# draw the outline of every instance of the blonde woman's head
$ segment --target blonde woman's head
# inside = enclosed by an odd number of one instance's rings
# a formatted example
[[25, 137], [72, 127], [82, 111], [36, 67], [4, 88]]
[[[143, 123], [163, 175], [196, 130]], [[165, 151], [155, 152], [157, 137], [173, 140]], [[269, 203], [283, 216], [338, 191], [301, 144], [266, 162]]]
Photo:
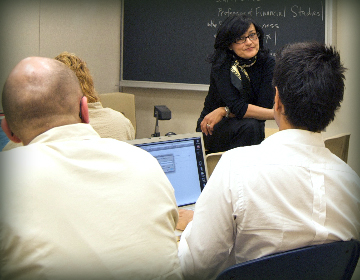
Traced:
[[99, 96], [96, 91], [94, 85], [93, 79], [87, 66], [85, 61], [84, 61], [72, 53], [69, 53], [65, 51], [55, 57], [55, 59], [67, 65], [70, 69], [74, 71], [80, 83], [81, 88], [83, 93], [87, 98], [89, 104], [90, 103], [99, 102], [100, 100]]

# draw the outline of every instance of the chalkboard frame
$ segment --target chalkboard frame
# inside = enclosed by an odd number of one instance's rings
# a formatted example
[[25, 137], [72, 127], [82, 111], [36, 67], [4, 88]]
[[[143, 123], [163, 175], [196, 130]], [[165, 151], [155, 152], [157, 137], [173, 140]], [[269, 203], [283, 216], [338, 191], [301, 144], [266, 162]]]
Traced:
[[[124, 27], [124, 0], [121, 0], [121, 8], [122, 6], [121, 15], [121, 28], [120, 40], [121, 38], [120, 74], [119, 89], [121, 92], [123, 87], [147, 88], [164, 89], [191, 90], [196, 91], [208, 91], [209, 85], [207, 84], [176, 83], [166, 82], [142, 81], [124, 80], [123, 77], [123, 54], [124, 46], [123, 48], [124, 39], [123, 41]], [[329, 45], [333, 43], [336, 32], [336, 27], [333, 20], [335, 13], [333, 2], [333, 0], [325, 0], [325, 44]]]

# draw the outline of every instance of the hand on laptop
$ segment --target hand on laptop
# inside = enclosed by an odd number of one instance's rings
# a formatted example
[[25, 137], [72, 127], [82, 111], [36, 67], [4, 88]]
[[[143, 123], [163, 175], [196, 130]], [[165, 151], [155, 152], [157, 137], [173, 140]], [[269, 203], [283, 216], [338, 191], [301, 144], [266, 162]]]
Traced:
[[189, 222], [192, 221], [194, 213], [194, 211], [193, 210], [181, 209], [180, 209], [178, 210], [179, 214], [179, 219], [177, 224], [176, 229], [180, 230], [184, 230]]

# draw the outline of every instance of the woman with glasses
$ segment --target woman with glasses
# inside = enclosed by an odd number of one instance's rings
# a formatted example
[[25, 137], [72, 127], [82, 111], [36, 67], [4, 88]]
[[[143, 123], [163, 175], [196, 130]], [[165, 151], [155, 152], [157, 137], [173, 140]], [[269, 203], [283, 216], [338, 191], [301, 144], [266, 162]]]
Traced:
[[212, 65], [210, 77], [210, 87], [204, 103], [204, 107], [198, 120], [196, 131], [202, 131], [204, 135], [205, 146], [209, 153], [224, 151], [237, 147], [258, 144], [264, 139], [265, 120], [274, 119], [273, 110], [272, 110], [275, 92], [272, 83], [273, 70], [275, 65], [274, 58], [269, 54], [269, 50], [264, 47], [263, 42], [264, 32], [250, 17], [234, 15], [226, 19], [218, 29], [215, 41], [213, 54], [209, 56], [209, 61]]

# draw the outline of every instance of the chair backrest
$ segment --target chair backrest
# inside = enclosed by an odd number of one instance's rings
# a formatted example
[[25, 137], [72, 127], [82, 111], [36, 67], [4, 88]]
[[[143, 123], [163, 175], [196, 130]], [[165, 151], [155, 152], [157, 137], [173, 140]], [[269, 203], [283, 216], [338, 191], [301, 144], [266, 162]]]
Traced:
[[136, 131], [136, 127], [135, 106], [135, 98], [134, 94], [125, 93], [119, 92], [115, 92], [111, 93], [104, 93], [100, 94], [100, 99], [103, 106], [104, 107], [110, 108], [117, 111], [121, 112], [124, 116], [130, 120], [133, 126], [135, 131]]
[[206, 155], [206, 161], [208, 173], [208, 177], [210, 177], [216, 165], [220, 159], [222, 155], [225, 152], [218, 152], [216, 153], [211, 153]]
[[329, 150], [340, 158], [345, 162], [347, 162], [348, 156], [349, 146], [350, 134], [349, 134], [343, 133], [345, 134], [339, 134], [332, 137], [326, 138], [324, 141], [325, 145]]
[[236, 279], [249, 280], [276, 280], [280, 279], [301, 280], [307, 280], [311, 279], [322, 280], [350, 280], [353, 274], [359, 258], [359, 254], [360, 242], [355, 240], [341, 241], [318, 245], [309, 246], [272, 255], [267, 256], [232, 266], [226, 269], [217, 276], [216, 280]]
[[[208, 173], [209, 178], [212, 173], [223, 152], [218, 152], [216, 153], [211, 153], [206, 155], [206, 158]], [[265, 128], [265, 138], [266, 138], [275, 133], [279, 131], [279, 129], [277, 128]]]
[[279, 131], [279, 129], [277, 128], [269, 128], [265, 127], [265, 138], [266, 138]]
[[[350, 134], [340, 134], [332, 137], [327, 138], [324, 140], [325, 144], [325, 145], [329, 150], [340, 158], [345, 162], [347, 163], [349, 146]], [[223, 152], [219, 152], [217, 153], [211, 153], [206, 155], [206, 159], [208, 171], [209, 178], [213, 171]], [[272, 128], [265, 128], [265, 138], [266, 138], [275, 133], [279, 131], [278, 129]]]

